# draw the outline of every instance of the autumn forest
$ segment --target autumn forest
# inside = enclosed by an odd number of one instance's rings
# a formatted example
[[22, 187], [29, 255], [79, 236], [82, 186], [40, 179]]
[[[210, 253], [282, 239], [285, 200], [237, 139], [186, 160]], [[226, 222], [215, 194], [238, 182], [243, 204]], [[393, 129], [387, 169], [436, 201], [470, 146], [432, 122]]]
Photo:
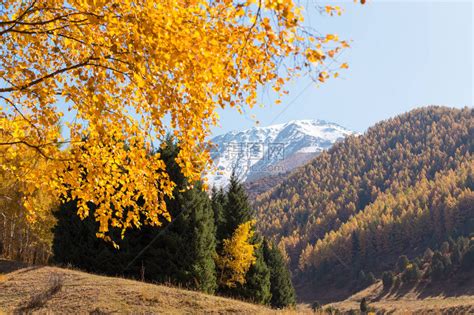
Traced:
[[[310, 6], [293, 0], [168, 0], [158, 1], [46, 0], [0, 1], [0, 313], [87, 313], [91, 314], [198, 313], [378, 314], [428, 311], [458, 313], [474, 311], [474, 162], [474, 110], [470, 107], [425, 105], [383, 118], [360, 133], [323, 121], [272, 125], [261, 129], [250, 111], [285, 104], [273, 122], [290, 107], [309, 86], [323, 87], [345, 81], [350, 68], [342, 53], [352, 49], [352, 41], [310, 25], [312, 14], [332, 20], [345, 14], [343, 7], [316, 2]], [[283, 155], [279, 165], [291, 166], [289, 170], [253, 179], [243, 178], [236, 163], [220, 186], [208, 178], [216, 174], [214, 132], [231, 110], [256, 125], [246, 131], [279, 139], [276, 133], [287, 131], [284, 146], [305, 143], [291, 158]], [[252, 144], [269, 145], [269, 140], [251, 136], [236, 144], [243, 148]], [[288, 98], [302, 77], [311, 81], [291, 102]], [[365, 10], [366, 0], [350, 4]], [[230, 153], [235, 141], [221, 144]], [[229, 127], [228, 136], [240, 135]]]

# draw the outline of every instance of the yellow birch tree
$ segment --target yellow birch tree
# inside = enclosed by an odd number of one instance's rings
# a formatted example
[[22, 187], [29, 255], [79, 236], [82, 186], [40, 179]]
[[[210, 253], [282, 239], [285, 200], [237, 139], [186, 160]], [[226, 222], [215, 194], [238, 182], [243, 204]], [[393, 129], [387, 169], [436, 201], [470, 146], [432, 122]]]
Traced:
[[237, 283], [241, 284], [245, 284], [245, 275], [256, 260], [254, 253], [257, 245], [250, 244], [250, 240], [254, 234], [253, 227], [255, 224], [255, 219], [241, 224], [237, 228], [230, 239], [225, 239], [223, 242], [223, 246], [222, 255], [218, 256], [216, 260], [216, 263], [221, 273], [219, 279], [220, 284], [229, 287], [235, 287]]
[[[1, 145], [10, 157], [2, 159], [2, 168], [15, 172], [14, 166], [6, 162], [14, 155], [29, 152], [42, 161], [43, 171], [35, 170], [24, 181], [26, 201], [39, 182], [54, 195], [77, 199], [81, 218], [89, 215], [88, 201], [97, 204], [96, 219], [100, 223], [98, 236], [106, 239], [110, 226], [124, 230], [142, 225], [141, 216], [147, 224], [160, 225], [163, 218], [170, 220], [163, 198], [172, 196], [175, 184], [169, 178], [159, 154], [152, 155], [153, 144], [161, 142], [170, 129], [179, 141], [180, 151], [177, 161], [191, 183], [204, 175], [210, 160], [208, 137], [211, 125], [218, 123], [217, 108], [233, 107], [239, 109], [255, 106], [258, 88], [269, 85], [279, 93], [287, 80], [297, 75], [308, 74], [322, 83], [331, 75], [326, 66], [347, 43], [334, 34], [320, 34], [304, 26], [302, 9], [291, 0], [162, 0], [158, 1], [100, 0], [3, 0], [0, 6], [0, 118]], [[324, 12], [329, 14], [340, 13], [339, 7], [328, 6]], [[66, 121], [66, 133], [61, 133], [57, 127], [61, 120]], [[139, 196], [144, 202], [142, 207], [135, 206]], [[36, 210], [30, 202], [31, 214]]]

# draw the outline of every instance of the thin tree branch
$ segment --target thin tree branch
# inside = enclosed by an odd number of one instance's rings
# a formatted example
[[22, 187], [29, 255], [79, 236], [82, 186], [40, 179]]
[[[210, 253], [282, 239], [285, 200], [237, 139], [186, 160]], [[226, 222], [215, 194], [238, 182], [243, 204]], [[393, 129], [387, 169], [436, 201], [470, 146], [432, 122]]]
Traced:
[[[22, 20], [26, 15], [34, 6], [36, 4], [36, 0], [34, 0], [28, 8], [14, 21], [13, 20], [13, 25], [6, 30], [12, 29], [16, 26], [18, 22]], [[6, 31], [2, 31], [0, 34], [2, 34]], [[2, 25], [1, 23], [0, 25]]]
[[28, 122], [37, 132], [39, 137], [40, 137], [40, 133], [38, 127], [27, 118], [18, 108], [14, 102], [9, 99], [5, 97], [0, 95], [0, 98], [8, 102], [22, 118]]
[[0, 146], [13, 145], [18, 144], [22, 144], [34, 149], [42, 156], [46, 159], [50, 160], [61, 161], [70, 161], [73, 159], [64, 159], [51, 157], [45, 154], [40, 148], [49, 145], [65, 143], [68, 143], [66, 142], [57, 142], [40, 145], [34, 145], [27, 142], [23, 140], [15, 140], [17, 141], [5, 142], [0, 142]]
[[82, 67], [88, 64], [89, 61], [99, 59], [97, 58], [89, 57], [84, 61], [80, 63], [64, 68], [57, 70], [42, 77], [34, 80], [28, 83], [17, 88], [2, 88], [0, 89], [0, 93], [11, 92], [17, 91], [20, 90], [24, 90], [47, 79], [68, 71], [71, 70]]

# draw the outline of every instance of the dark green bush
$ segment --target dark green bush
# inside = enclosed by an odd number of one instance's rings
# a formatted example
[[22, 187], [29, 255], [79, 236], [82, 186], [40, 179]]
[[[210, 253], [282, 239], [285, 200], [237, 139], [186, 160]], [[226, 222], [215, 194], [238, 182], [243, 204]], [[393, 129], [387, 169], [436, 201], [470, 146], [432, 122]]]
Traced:
[[312, 310], [315, 311], [320, 310], [322, 307], [320, 303], [318, 302], [320, 301], [314, 301], [311, 306]]
[[387, 271], [382, 274], [382, 280], [384, 289], [390, 289], [393, 285], [394, 281], [394, 277], [393, 272], [389, 271]]

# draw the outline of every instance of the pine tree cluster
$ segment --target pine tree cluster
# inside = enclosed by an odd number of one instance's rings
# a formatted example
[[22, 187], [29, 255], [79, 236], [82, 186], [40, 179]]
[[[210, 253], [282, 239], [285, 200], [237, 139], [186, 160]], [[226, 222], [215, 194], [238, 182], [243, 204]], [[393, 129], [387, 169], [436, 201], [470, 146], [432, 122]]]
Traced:
[[383, 285], [385, 289], [390, 289], [398, 277], [403, 283], [417, 282], [422, 279], [424, 280], [437, 281], [449, 279], [459, 273], [468, 272], [472, 270], [474, 265], [474, 233], [467, 237], [460, 236], [455, 239], [450, 236], [447, 241], [442, 243], [438, 250], [433, 251], [429, 248], [425, 251], [424, 255], [417, 257], [410, 261], [406, 255], [400, 256], [396, 266], [393, 271], [387, 271], [382, 274]]

